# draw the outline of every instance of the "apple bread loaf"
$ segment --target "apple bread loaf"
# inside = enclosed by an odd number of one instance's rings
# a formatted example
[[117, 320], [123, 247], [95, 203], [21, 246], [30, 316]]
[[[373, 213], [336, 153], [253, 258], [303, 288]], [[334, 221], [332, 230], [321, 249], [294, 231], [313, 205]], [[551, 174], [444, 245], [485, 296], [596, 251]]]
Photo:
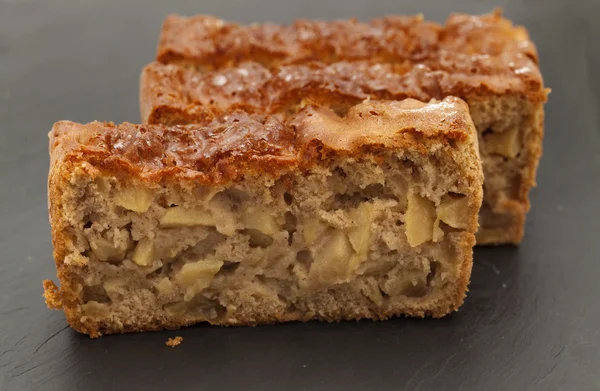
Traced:
[[461, 307], [470, 277], [478, 212], [481, 204], [483, 175], [478, 155], [476, 134], [466, 104], [456, 97], [426, 104], [416, 101], [370, 101], [357, 104], [341, 116], [328, 108], [309, 105], [289, 116], [252, 114], [238, 110], [200, 124], [178, 126], [57, 122], [50, 133], [49, 209], [60, 290], [51, 280], [44, 281], [46, 301], [50, 307], [63, 309], [70, 326], [93, 337], [103, 334], [175, 328], [203, 321], [218, 325], [252, 325], [262, 323], [311, 320], [382, 319], [396, 315], [441, 317]]
[[198, 122], [235, 108], [252, 112], [273, 113], [282, 110], [294, 111], [307, 101], [324, 104], [342, 112], [365, 98], [402, 100], [408, 97], [425, 101], [452, 96], [460, 97], [469, 104], [471, 116], [478, 131], [480, 151], [485, 175], [484, 197], [477, 240], [479, 244], [518, 244], [523, 236], [526, 213], [530, 207], [528, 195], [535, 182], [535, 174], [541, 153], [543, 130], [543, 107], [547, 94], [539, 69], [537, 52], [524, 27], [515, 26], [496, 12], [488, 15], [474, 16], [459, 14], [451, 16], [444, 25], [423, 21], [421, 17], [388, 17], [363, 23], [353, 20], [324, 22], [301, 20], [291, 25], [261, 24], [242, 26], [209, 16], [182, 17], [170, 16], [164, 21], [155, 62], [146, 67], [141, 78], [141, 112], [144, 123], [182, 124]]

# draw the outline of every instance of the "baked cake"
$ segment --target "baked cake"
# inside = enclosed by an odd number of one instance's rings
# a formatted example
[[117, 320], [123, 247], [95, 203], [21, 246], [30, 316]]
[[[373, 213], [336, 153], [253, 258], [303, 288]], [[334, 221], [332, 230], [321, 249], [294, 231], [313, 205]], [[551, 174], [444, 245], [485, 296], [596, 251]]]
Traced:
[[366, 99], [397, 99], [414, 98], [423, 101], [457, 95], [466, 101], [479, 135], [480, 152], [485, 176], [484, 197], [477, 240], [479, 244], [517, 244], [522, 239], [526, 214], [530, 207], [528, 195], [535, 182], [535, 175], [542, 148], [544, 105], [548, 91], [544, 88], [535, 47], [523, 27], [515, 26], [496, 12], [484, 16], [452, 15], [444, 25], [424, 21], [421, 17], [388, 17], [365, 23], [354, 20], [324, 22], [301, 20], [291, 25], [261, 24], [242, 26], [209, 16], [180, 17], [171, 15], [164, 21], [155, 62], [145, 67], [141, 79], [141, 109], [143, 122], [154, 124], [184, 124], [204, 121], [237, 108], [252, 113], [293, 113], [308, 102], [326, 106], [342, 114], [350, 107]]
[[289, 321], [361, 319], [382, 319], [397, 315], [441, 317], [457, 309], [463, 303], [470, 275], [478, 212], [481, 204], [483, 175], [478, 152], [476, 133], [466, 103], [452, 96], [441, 101], [368, 101], [344, 106], [344, 113], [306, 102], [291, 113], [265, 114], [233, 109], [191, 125], [151, 125], [57, 122], [50, 133], [49, 209], [60, 290], [52, 281], [44, 281], [46, 301], [50, 307], [64, 310], [70, 326], [93, 337], [108, 333], [170, 329], [201, 322], [219, 325], [245, 325]]

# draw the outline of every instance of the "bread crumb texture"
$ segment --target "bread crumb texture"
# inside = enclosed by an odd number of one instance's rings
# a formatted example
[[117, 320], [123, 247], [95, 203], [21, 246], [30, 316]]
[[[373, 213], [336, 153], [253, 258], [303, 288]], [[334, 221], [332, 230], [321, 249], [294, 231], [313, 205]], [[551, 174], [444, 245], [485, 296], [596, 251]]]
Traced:
[[173, 338], [169, 338], [166, 342], [165, 345], [169, 347], [174, 348], [180, 345], [183, 341], [183, 337], [179, 336], [177, 336]]

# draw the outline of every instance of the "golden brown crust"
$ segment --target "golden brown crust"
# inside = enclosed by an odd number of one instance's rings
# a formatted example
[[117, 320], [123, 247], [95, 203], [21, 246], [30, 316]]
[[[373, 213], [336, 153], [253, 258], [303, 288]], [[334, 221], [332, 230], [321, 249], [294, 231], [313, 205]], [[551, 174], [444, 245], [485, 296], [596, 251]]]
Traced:
[[325, 21], [298, 20], [292, 25], [265, 24], [242, 26], [209, 16], [200, 15], [188, 18], [172, 15], [165, 19], [157, 51], [157, 61], [193, 67], [203, 71], [237, 66], [251, 60], [271, 69], [292, 64], [304, 64], [316, 61], [328, 64], [340, 62], [370, 62], [374, 64], [393, 64], [393, 72], [398, 75], [410, 74], [418, 67], [423, 78], [440, 79], [440, 96], [489, 92], [493, 93], [518, 92], [529, 96], [533, 100], [544, 100], [546, 95], [539, 70], [537, 52], [525, 29], [501, 17], [499, 11], [488, 15], [474, 16], [460, 14], [452, 15], [444, 26], [424, 21], [418, 16], [388, 17], [374, 20], [367, 24], [355, 20]]
[[84, 160], [95, 166], [116, 172], [134, 174], [152, 182], [171, 177], [179, 177], [204, 183], [212, 182], [217, 183], [232, 180], [250, 171], [261, 172], [267, 174], [296, 163], [292, 130], [274, 117], [252, 116], [242, 112], [237, 112], [205, 125], [194, 125], [171, 127], [156, 125], [137, 125], [126, 123], [119, 125], [95, 122], [85, 125], [64, 121], [56, 123], [50, 135], [53, 160], [58, 156], [64, 160]]
[[[169, 127], [162, 125], [144, 125], [101, 123], [97, 122], [82, 125], [67, 121], [58, 122], [50, 133], [52, 160], [83, 160], [95, 166], [121, 173], [132, 173], [155, 183], [163, 179], [175, 178], [213, 184], [228, 182], [252, 173], [274, 174], [301, 166], [306, 167], [315, 163], [320, 156], [306, 152], [316, 144], [328, 152], [357, 155], [366, 147], [406, 147], [426, 153], [430, 146], [426, 140], [447, 143], [451, 140], [463, 141], [471, 137], [472, 125], [466, 104], [458, 98], [449, 97], [442, 101], [425, 104], [414, 100], [398, 101], [369, 101], [354, 105], [342, 119], [328, 108], [308, 106], [291, 116], [279, 115], [268, 116], [235, 111], [204, 124]], [[342, 126], [346, 131], [338, 132]]]
[[[304, 99], [325, 103], [331, 107], [353, 105], [368, 97], [380, 99], [403, 99], [410, 97], [425, 101], [452, 95], [467, 99], [483, 96], [510, 94], [524, 95], [531, 101], [544, 102], [547, 95], [538, 66], [536, 50], [523, 27], [515, 27], [498, 13], [480, 16], [452, 15], [444, 26], [422, 21], [420, 17], [389, 17], [366, 24], [353, 20], [329, 22], [299, 21], [290, 26], [266, 24], [246, 27], [228, 23], [210, 16], [181, 17], [171, 16], [165, 20], [158, 49], [157, 60], [162, 63], [179, 65], [150, 64], [142, 73], [141, 94], [142, 119], [149, 123], [191, 123], [237, 108], [253, 112], [275, 112], [292, 108]], [[205, 70], [217, 70], [207, 74]]]
[[283, 66], [274, 70], [255, 62], [245, 62], [234, 68], [228, 68], [206, 73], [183, 68], [170, 64], [153, 63], [144, 68], [141, 78], [141, 92], [140, 97], [142, 120], [146, 123], [193, 123], [235, 109], [241, 109], [251, 112], [269, 113], [293, 110], [297, 105], [306, 100], [332, 107], [349, 107], [367, 98], [400, 100], [410, 98], [426, 101], [433, 99], [442, 99], [446, 96], [458, 96], [464, 99], [475, 97], [508, 94], [523, 94], [533, 101], [545, 101], [548, 92], [542, 88], [541, 77], [534, 84], [516, 75], [469, 74], [467, 70], [440, 71], [423, 64], [416, 65], [408, 69], [403, 69], [396, 64], [357, 61], [328, 64], [316, 62]]

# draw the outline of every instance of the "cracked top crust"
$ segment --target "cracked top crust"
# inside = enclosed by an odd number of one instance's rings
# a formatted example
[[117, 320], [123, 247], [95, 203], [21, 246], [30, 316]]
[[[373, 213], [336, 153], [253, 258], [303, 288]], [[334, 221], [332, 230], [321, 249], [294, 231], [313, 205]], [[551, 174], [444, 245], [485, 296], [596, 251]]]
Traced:
[[[525, 94], [532, 100], [545, 100], [546, 96], [538, 64], [538, 54], [524, 27], [513, 25], [497, 11], [491, 14], [477, 16], [454, 14], [442, 25], [425, 21], [419, 16], [395, 16], [372, 20], [369, 24], [354, 20], [328, 21], [299, 20], [289, 26], [268, 23], [242, 26], [213, 17], [200, 15], [187, 18], [173, 15], [165, 19], [155, 59], [162, 64], [175, 64], [202, 71], [218, 70], [238, 66], [248, 60], [263, 68], [252, 74], [257, 84], [264, 82], [265, 77], [273, 79], [282, 78], [302, 72], [302, 68], [294, 68], [283, 75], [278, 75], [277, 69], [291, 65], [307, 65], [313, 62], [320, 62], [322, 68], [339, 63], [337, 67], [329, 68], [329, 72], [339, 72], [342, 81], [345, 67], [349, 74], [355, 74], [354, 66], [372, 73], [371, 87], [380, 86], [379, 90], [389, 90], [400, 81], [406, 90], [403, 95], [426, 100], [453, 94], [460, 96], [485, 92], [498, 93], [515, 92]], [[395, 79], [387, 82], [384, 77], [389, 74]], [[225, 80], [217, 73], [217, 84]], [[355, 83], [355, 89], [362, 83]]]
[[50, 149], [53, 168], [65, 162], [87, 161], [95, 167], [107, 169], [119, 176], [129, 174], [148, 182], [157, 183], [162, 180], [187, 180], [205, 184], [227, 183], [254, 174], [267, 174], [278, 175], [294, 169], [309, 167], [324, 157], [333, 154], [358, 157], [365, 152], [376, 153], [384, 148], [406, 148], [421, 154], [430, 154], [437, 148], [447, 146], [465, 161], [466, 166], [476, 161], [476, 136], [467, 106], [461, 99], [450, 97], [441, 101], [425, 103], [410, 99], [402, 101], [366, 101], [350, 108], [343, 117], [328, 108], [309, 105], [289, 117], [281, 114], [267, 116], [236, 111], [201, 124], [173, 126], [120, 124], [94, 122], [84, 125], [66, 121], [56, 123], [50, 133]]

